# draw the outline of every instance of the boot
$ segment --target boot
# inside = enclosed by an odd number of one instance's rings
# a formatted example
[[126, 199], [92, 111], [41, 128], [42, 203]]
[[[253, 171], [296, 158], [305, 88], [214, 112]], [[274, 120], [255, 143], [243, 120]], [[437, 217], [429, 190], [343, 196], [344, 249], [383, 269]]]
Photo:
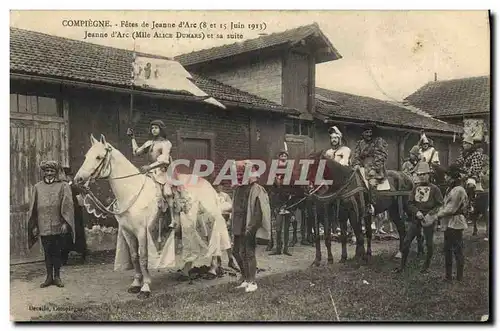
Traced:
[[53, 284], [53, 277], [50, 273], [50, 275], [47, 275], [46, 279], [41, 285], [40, 283], [40, 288], [44, 288], [49, 286]]
[[54, 277], [53, 284], [60, 288], [64, 287], [64, 285], [61, 280], [60, 277], [60, 270], [59, 268], [55, 268], [54, 273]]
[[277, 238], [276, 247], [276, 251], [273, 252], [268, 255], [281, 255], [282, 253], [282, 245], [281, 236], [281, 232], [277, 232], [276, 236]]
[[49, 286], [53, 284], [53, 267], [52, 263], [49, 259], [49, 257], [46, 257], [45, 259], [46, 269], [47, 277], [46, 275], [46, 280], [41, 284], [40, 285], [41, 288], [44, 288]]

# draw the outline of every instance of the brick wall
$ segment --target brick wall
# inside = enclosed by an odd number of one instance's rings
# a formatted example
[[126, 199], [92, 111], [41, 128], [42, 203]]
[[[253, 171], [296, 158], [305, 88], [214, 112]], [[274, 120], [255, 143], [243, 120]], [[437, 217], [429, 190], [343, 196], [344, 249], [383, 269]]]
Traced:
[[[250, 157], [250, 119], [252, 115], [260, 119], [266, 119], [266, 112], [256, 112], [241, 108], [233, 108], [229, 110], [215, 109], [209, 106], [136, 96], [134, 100], [134, 108], [132, 122], [129, 117], [130, 97], [122, 94], [78, 89], [66, 89], [65, 94], [70, 104], [70, 164], [74, 172], [78, 171], [90, 146], [90, 136], [91, 132], [98, 140], [102, 132], [112, 145], [120, 150], [132, 163], [138, 167], [147, 163], [146, 157], [133, 157], [131, 151], [131, 141], [126, 135], [126, 131], [129, 126], [134, 128], [139, 145], [145, 142], [148, 137], [149, 123], [156, 118], [164, 121], [169, 140], [173, 143], [172, 155], [173, 159], [185, 157], [187, 155], [180, 155], [178, 147], [178, 133], [188, 132], [213, 133], [213, 160], [217, 172], [227, 159], [245, 159]], [[91, 187], [94, 192], [103, 201], [112, 196], [109, 186], [105, 180]], [[98, 224], [108, 226], [117, 226], [114, 217], [105, 220], [89, 221], [88, 225]], [[277, 126], [276, 118], [270, 122], [273, 126]]]
[[280, 58], [261, 60], [260, 62], [254, 61], [241, 64], [230, 64], [223, 66], [217, 67], [215, 72], [204, 72], [204, 75], [236, 88], [277, 103], [282, 105], [282, 62]]

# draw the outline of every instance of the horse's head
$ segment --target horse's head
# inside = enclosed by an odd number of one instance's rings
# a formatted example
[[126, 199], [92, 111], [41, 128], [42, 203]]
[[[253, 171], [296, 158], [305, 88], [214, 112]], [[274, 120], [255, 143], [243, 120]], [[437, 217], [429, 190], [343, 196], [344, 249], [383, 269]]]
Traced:
[[73, 181], [77, 184], [94, 180], [98, 178], [104, 178], [109, 176], [111, 171], [110, 164], [110, 153], [113, 149], [111, 145], [106, 142], [104, 135], [101, 135], [101, 141], [96, 140], [91, 134], [90, 138], [91, 142], [91, 147], [85, 156], [85, 160], [75, 176]]

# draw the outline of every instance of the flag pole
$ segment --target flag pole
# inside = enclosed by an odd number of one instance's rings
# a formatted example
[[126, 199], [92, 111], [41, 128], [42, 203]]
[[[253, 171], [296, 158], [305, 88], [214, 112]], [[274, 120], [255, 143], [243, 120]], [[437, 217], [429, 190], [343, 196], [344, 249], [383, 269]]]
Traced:
[[133, 60], [131, 68], [131, 88], [130, 97], [129, 116], [129, 126], [133, 129], [132, 127], [133, 123], [133, 117], [134, 97], [134, 83], [135, 77], [134, 66], [136, 59], [136, 46], [135, 41], [134, 39], [133, 56]]

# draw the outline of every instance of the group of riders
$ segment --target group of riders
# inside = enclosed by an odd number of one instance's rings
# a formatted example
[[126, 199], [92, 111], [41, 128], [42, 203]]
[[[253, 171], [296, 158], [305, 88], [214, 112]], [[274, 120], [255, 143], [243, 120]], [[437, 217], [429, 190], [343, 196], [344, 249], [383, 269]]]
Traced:
[[[367, 123], [362, 126], [363, 131], [353, 151], [346, 145], [342, 132], [335, 126], [329, 127], [330, 148], [325, 151], [324, 157], [329, 158], [345, 166], [353, 167], [355, 170], [362, 171], [368, 185], [368, 196], [367, 213], [373, 215], [375, 203], [377, 196], [377, 186], [387, 179], [386, 165], [388, 157], [388, 143], [380, 136], [375, 123]], [[171, 219], [170, 227], [176, 228], [179, 224], [178, 212], [181, 208], [178, 201], [182, 201], [182, 187], [173, 187], [168, 184], [169, 180], [167, 169], [172, 160], [171, 154], [172, 144], [167, 138], [166, 125], [160, 120], [155, 120], [150, 123], [150, 138], [140, 148], [135, 139], [134, 131], [129, 128], [126, 134], [131, 138], [133, 154], [138, 155], [147, 153], [150, 164], [141, 167], [141, 171], [152, 173], [163, 194], [161, 207], [165, 213], [169, 211]], [[462, 143], [462, 149], [459, 156], [454, 163], [460, 170], [464, 185], [469, 197], [473, 197], [478, 191], [482, 191], [482, 181], [488, 168], [487, 159], [483, 153], [482, 142], [471, 136], [464, 136]], [[432, 182], [436, 184], [436, 174], [441, 168], [439, 154], [431, 139], [422, 131], [418, 144], [412, 147], [409, 153], [409, 158], [402, 164], [402, 172], [416, 182], [422, 171], [429, 173]], [[278, 153], [279, 162], [278, 167], [285, 167], [290, 154], [285, 148]], [[473, 199], [470, 199], [469, 209], [473, 208]], [[421, 163], [426, 163], [429, 167], [422, 167]], [[283, 175], [278, 175], [276, 180], [280, 180]], [[284, 210], [281, 214], [289, 214]]]

